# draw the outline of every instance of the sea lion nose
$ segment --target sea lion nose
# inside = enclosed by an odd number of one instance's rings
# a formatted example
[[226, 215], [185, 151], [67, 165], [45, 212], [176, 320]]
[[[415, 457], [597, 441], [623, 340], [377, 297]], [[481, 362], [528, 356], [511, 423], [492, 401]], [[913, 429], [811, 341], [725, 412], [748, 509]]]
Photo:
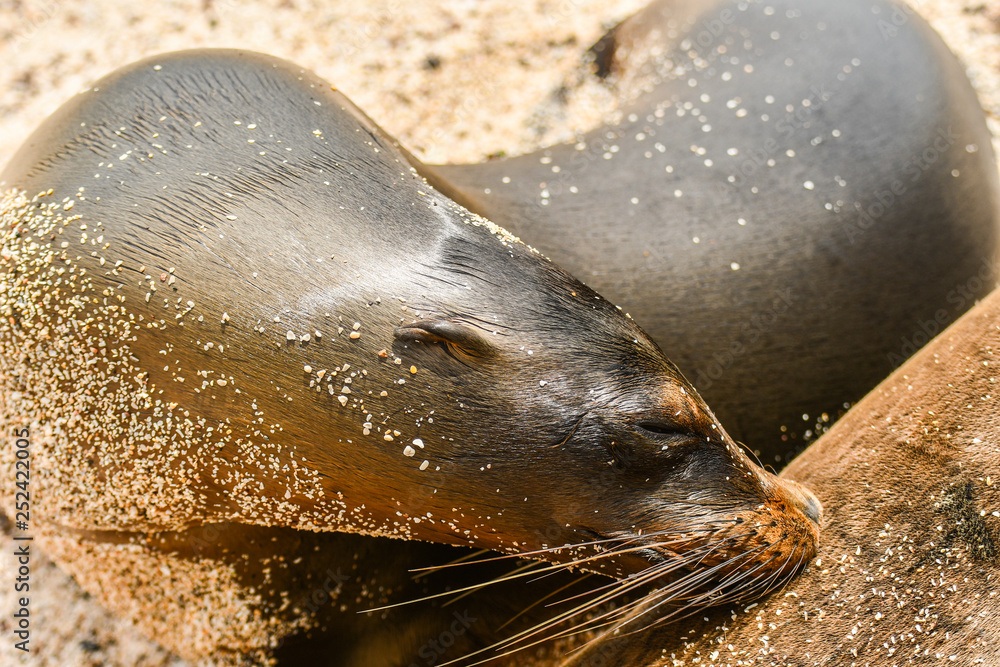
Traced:
[[814, 524], [819, 525], [822, 517], [822, 505], [815, 496], [810, 493], [805, 498], [806, 502], [803, 508], [803, 512]]
[[818, 527], [823, 517], [823, 504], [819, 502], [819, 498], [813, 495], [813, 492], [800, 484], [791, 480], [785, 480], [792, 503]]
[[795, 481], [782, 479], [782, 483], [792, 504], [797, 508], [818, 527], [822, 518], [822, 505], [812, 492], [804, 486]]

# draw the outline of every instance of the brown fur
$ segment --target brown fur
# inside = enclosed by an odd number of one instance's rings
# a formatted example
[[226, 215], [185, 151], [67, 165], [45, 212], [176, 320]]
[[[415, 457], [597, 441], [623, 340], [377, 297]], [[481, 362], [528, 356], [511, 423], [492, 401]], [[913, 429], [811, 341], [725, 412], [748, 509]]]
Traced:
[[700, 656], [700, 665], [867, 665], [873, 667], [915, 664], [1000, 665], [1000, 608], [998, 543], [1000, 536], [1000, 409], [1000, 291], [993, 294], [944, 332], [857, 405], [821, 439], [790, 465], [782, 476], [807, 484], [824, 504], [823, 540], [818, 557], [800, 578], [759, 605], [747, 605], [703, 615], [645, 634], [604, 642], [567, 661], [566, 665], [690, 665]]
[[[819, 507], [807, 493], [757, 467], [728, 435], [688, 382], [638, 326], [607, 301], [495, 225], [470, 214], [427, 184], [392, 140], [327, 83], [284, 61], [241, 51], [209, 50], [167, 55], [122, 68], [64, 106], [38, 130], [0, 176], [0, 185], [18, 189], [0, 198], [3, 260], [0, 280], [0, 425], [29, 431], [34, 442], [32, 492], [38, 541], [108, 605], [189, 658], [251, 656], [262, 661], [291, 635], [309, 630], [337, 650], [336, 664], [372, 666], [372, 649], [387, 666], [419, 655], [430, 627], [452, 613], [441, 607], [359, 618], [358, 612], [427, 594], [405, 574], [410, 567], [446, 563], [452, 555], [417, 561], [427, 541], [517, 554], [624, 579], [617, 590], [634, 592], [636, 579], [694, 607], [762, 593], [796, 572], [814, 554]], [[484, 622], [462, 634], [472, 647], [492, 644], [491, 631], [545, 594], [536, 587], [480, 606]], [[299, 605], [329, 568], [352, 573], [349, 592], [313, 609]], [[14, 451], [5, 450], [0, 467], [13, 480]], [[406, 624], [388, 648], [379, 632]], [[542, 604], [534, 609], [543, 623], [553, 612]]]

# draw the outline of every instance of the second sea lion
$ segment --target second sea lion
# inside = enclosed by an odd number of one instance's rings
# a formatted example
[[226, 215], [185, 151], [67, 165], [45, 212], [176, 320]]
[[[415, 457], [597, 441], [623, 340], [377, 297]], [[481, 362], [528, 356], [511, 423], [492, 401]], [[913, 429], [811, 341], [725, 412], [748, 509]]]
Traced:
[[991, 139], [983, 113], [961, 65], [940, 38], [911, 8], [893, 1], [782, 0], [778, 1], [660, 0], [618, 26], [597, 48], [599, 69], [621, 97], [620, 118], [569, 143], [502, 160], [435, 167], [445, 189], [466, 206], [512, 231], [628, 312], [666, 350], [716, 412], [734, 438], [759, 451], [763, 462], [782, 465], [835, 419], [847, 402], [857, 401], [902, 362], [992, 289], [1000, 276], [1000, 195]]

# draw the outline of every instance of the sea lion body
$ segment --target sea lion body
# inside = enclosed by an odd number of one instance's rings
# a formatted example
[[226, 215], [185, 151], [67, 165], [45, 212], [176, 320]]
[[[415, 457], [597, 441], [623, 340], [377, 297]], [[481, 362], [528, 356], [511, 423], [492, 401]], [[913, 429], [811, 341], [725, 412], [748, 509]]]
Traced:
[[1000, 229], [996, 167], [985, 118], [960, 63], [916, 13], [901, 3], [809, 0], [751, 2], [659, 1], [617, 27], [599, 46], [599, 64], [622, 96], [620, 122], [585, 133], [577, 141], [509, 159], [434, 168], [457, 200], [513, 232], [630, 313], [692, 381], [734, 437], [760, 452], [764, 463], [786, 462], [850, 403], [858, 399], [996, 285]]
[[[824, 504], [823, 542], [817, 560], [782, 592], [758, 604], [713, 610], [669, 627], [596, 644], [562, 663], [569, 667], [621, 664], [649, 667], [695, 662], [709, 654], [714, 665], [869, 665], [873, 667], [935, 664], [1000, 665], [1000, 597], [996, 584], [1000, 571], [1000, 418], [997, 397], [997, 352], [1000, 348], [1000, 291], [993, 292], [879, 385], [781, 474], [810, 486]], [[668, 661], [661, 653], [662, 646], [671, 646]]]
[[[121, 69], [65, 105], [36, 132], [0, 177], [10, 189], [4, 204], [3, 421], [7, 429], [28, 429], [35, 437], [34, 511], [48, 547], [112, 607], [143, 617], [147, 629], [190, 656], [270, 652], [279, 638], [344, 615], [356, 626], [354, 608], [303, 611], [291, 602], [309, 593], [318, 564], [302, 576], [267, 543], [287, 531], [338, 531], [525, 553], [590, 571], [665, 585], [688, 605], [763, 593], [794, 574], [815, 551], [820, 508], [803, 488], [781, 482], [751, 463], [660, 349], [618, 309], [502, 230], [451, 202], [422, 179], [406, 154], [330, 85], [284, 60], [226, 50], [170, 54]], [[330, 562], [355, 562], [358, 551], [339, 553], [344, 540], [301, 532], [298, 537], [311, 565], [328, 549]], [[194, 599], [207, 588], [219, 591], [199, 605], [158, 608], [156, 599]], [[145, 572], [182, 572], [173, 592]]]

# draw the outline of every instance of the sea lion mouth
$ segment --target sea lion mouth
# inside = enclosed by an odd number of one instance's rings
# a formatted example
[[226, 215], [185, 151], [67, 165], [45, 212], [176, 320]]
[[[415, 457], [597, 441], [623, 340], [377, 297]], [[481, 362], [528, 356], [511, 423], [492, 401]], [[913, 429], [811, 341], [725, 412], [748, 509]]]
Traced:
[[784, 537], [775, 544], [761, 541], [751, 526], [742, 531], [718, 533], [697, 538], [682, 544], [677, 540], [667, 540], [666, 545], [654, 543], [636, 549], [634, 554], [647, 562], [646, 569], [634, 576], [648, 581], [654, 596], [671, 606], [704, 607], [757, 598], [779, 588], [796, 576], [815, 553], [814, 544], [810, 539]]
[[816, 554], [822, 510], [819, 501], [801, 485], [779, 479], [773, 488], [774, 497], [758, 505], [731, 512], [724, 518], [691, 519], [653, 531], [635, 530], [598, 531], [578, 527], [578, 532], [592, 537], [589, 547], [593, 555], [578, 560], [580, 567], [613, 575], [629, 585], [654, 590], [652, 594], [668, 602], [700, 607], [759, 597], [779, 588], [797, 575]]
[[[703, 527], [696, 534], [689, 525], [686, 534], [668, 530], [644, 533], [629, 530], [600, 532], [579, 526], [574, 529], [579, 537], [587, 536], [587, 541], [576, 545], [547, 549], [548, 553], [573, 553], [573, 561], [562, 565], [607, 575], [614, 574], [616, 580], [567, 599], [570, 609], [531, 629], [531, 635], [551, 633], [564, 624], [571, 624], [570, 632], [591, 629], [604, 635], [622, 630], [632, 632], [679, 620], [708, 607], [747, 601], [761, 597], [781, 588], [797, 574], [812, 557], [815, 545], [807, 538], [778, 554], [766, 543], [754, 543], [758, 532], [746, 521], [733, 520]], [[516, 638], [503, 645], [516, 646], [521, 640]], [[549, 571], [560, 566], [551, 564], [540, 571]], [[528, 557], [546, 557], [538, 552]]]

